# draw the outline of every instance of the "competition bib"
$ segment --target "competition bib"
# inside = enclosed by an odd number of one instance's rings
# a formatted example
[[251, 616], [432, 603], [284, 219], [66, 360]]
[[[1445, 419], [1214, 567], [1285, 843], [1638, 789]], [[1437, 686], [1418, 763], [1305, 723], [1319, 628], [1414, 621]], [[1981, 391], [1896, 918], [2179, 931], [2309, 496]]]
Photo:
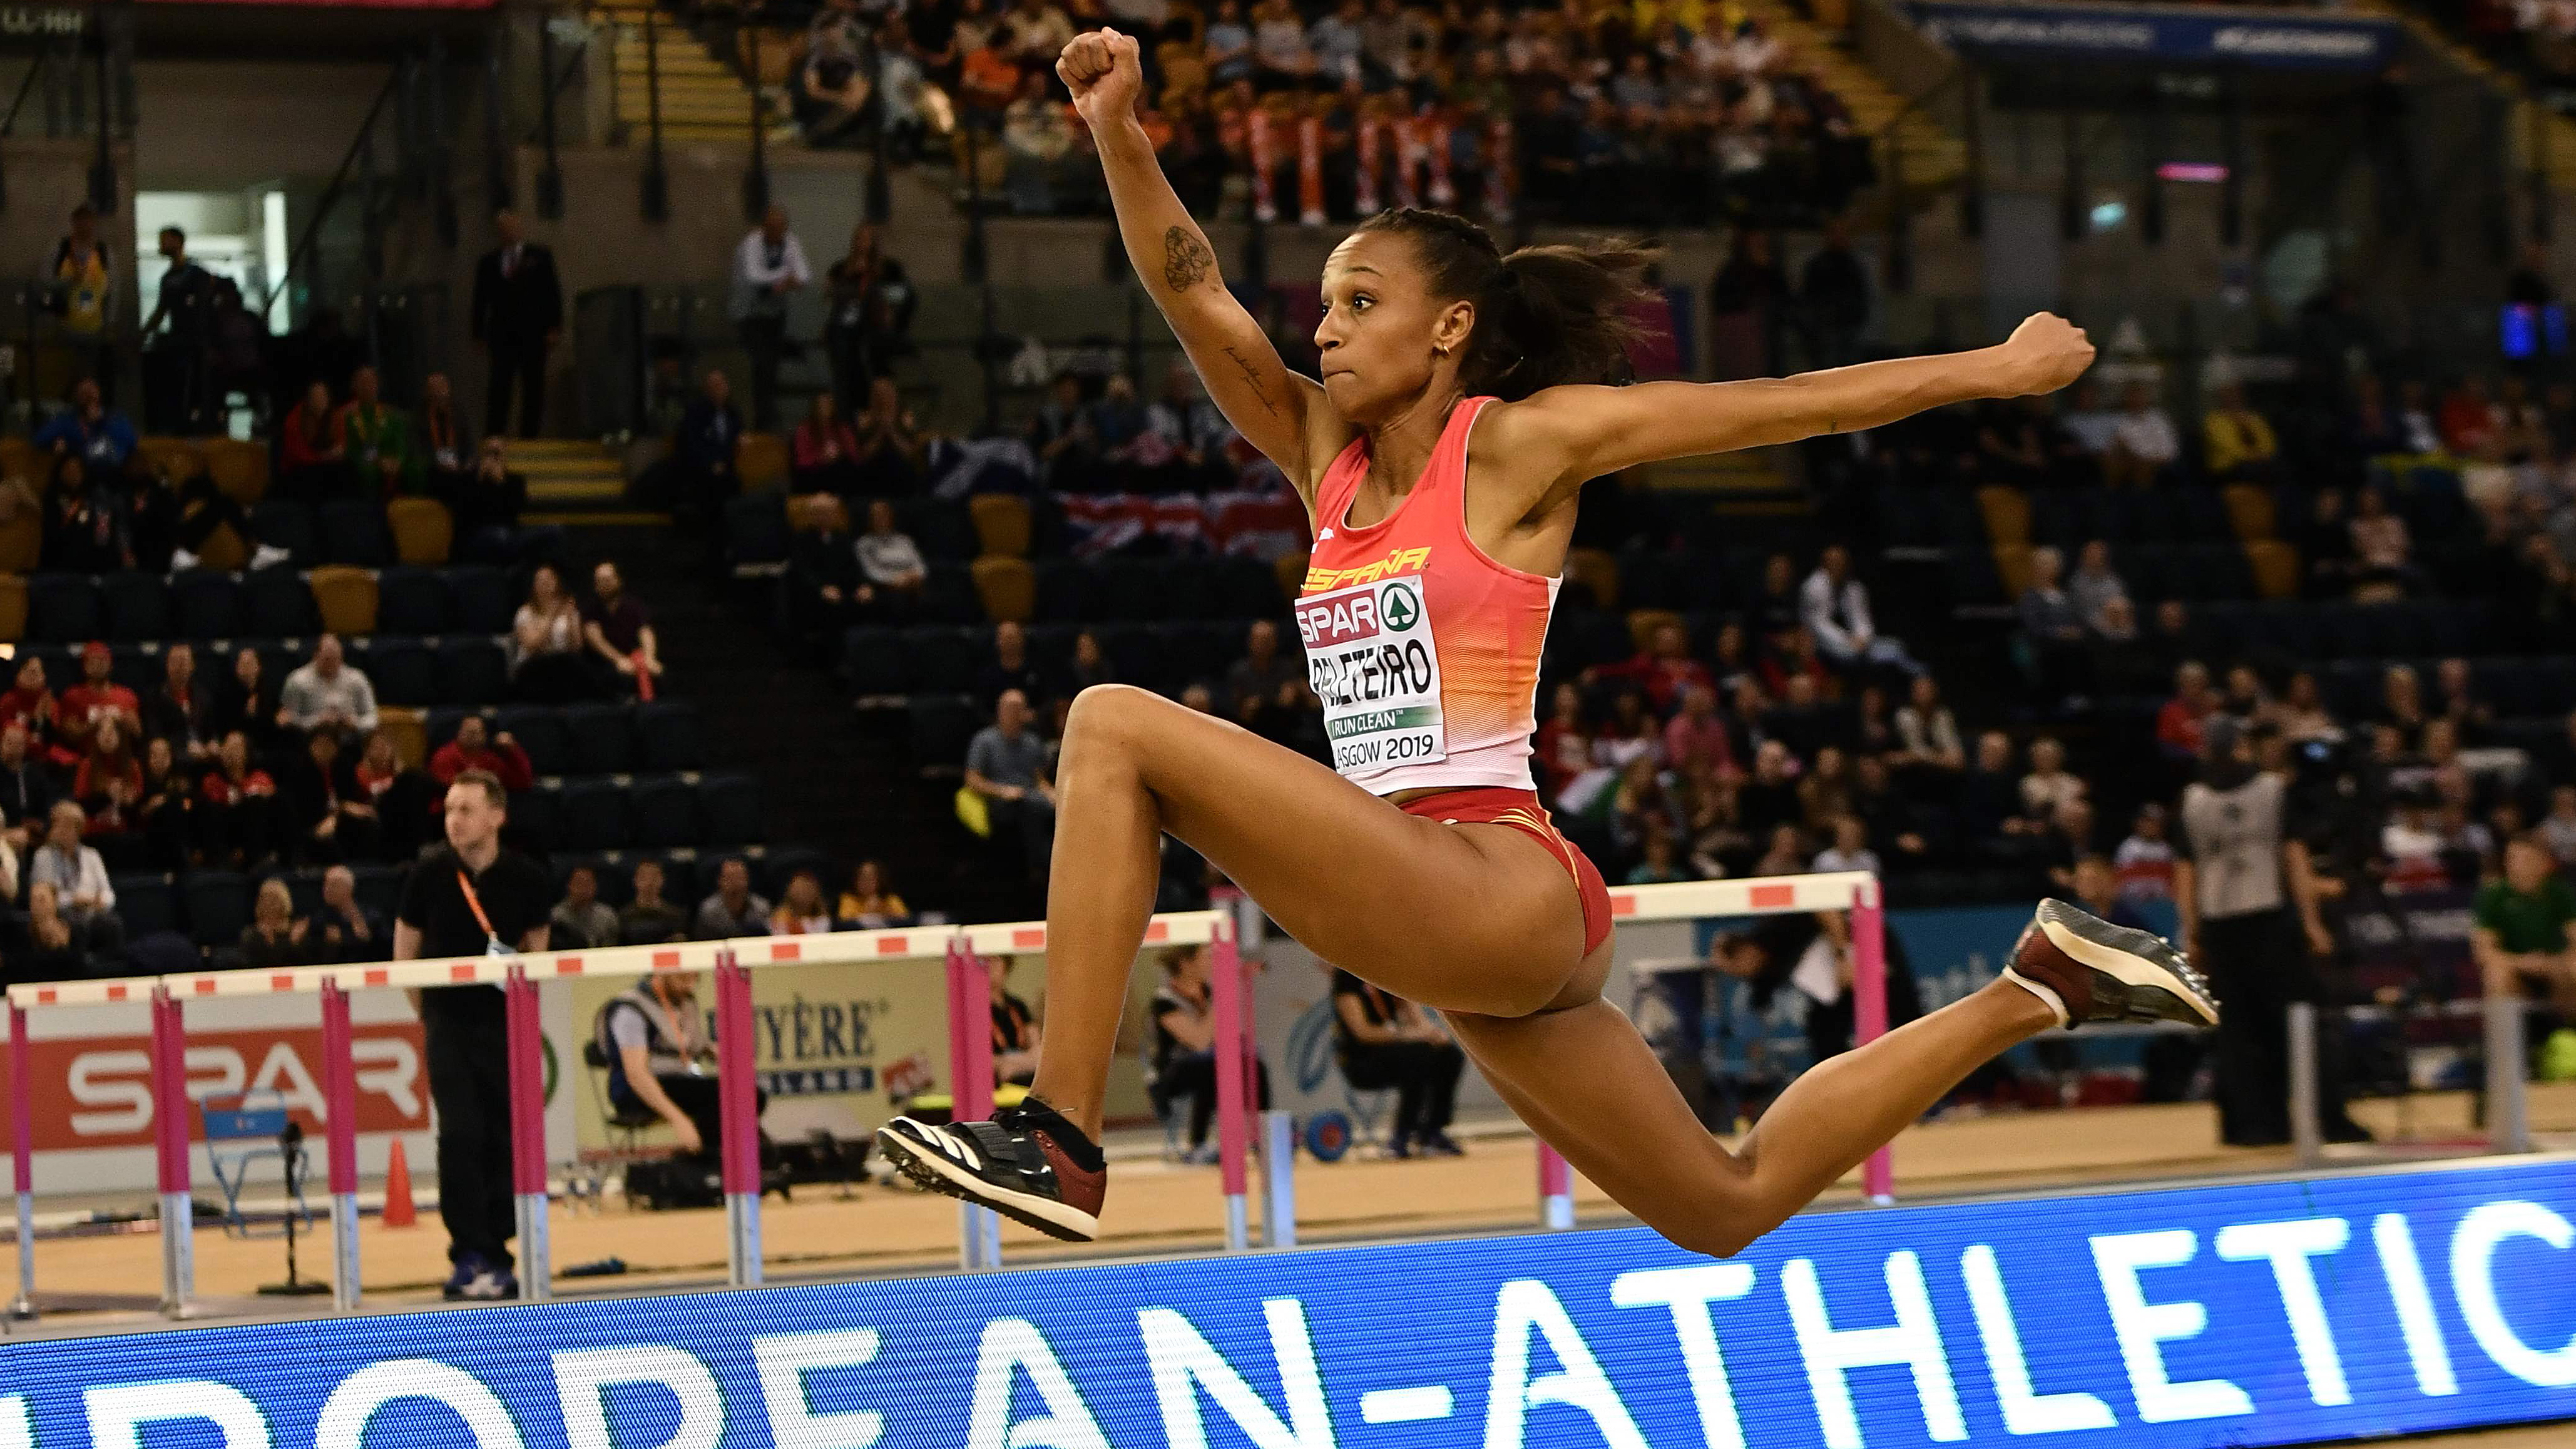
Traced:
[[1344, 587], [1302, 598], [1295, 605], [1313, 688], [1322, 703], [1335, 768], [1342, 773], [1369, 773], [1389, 766], [1435, 762], [1445, 758], [1438, 660], [1419, 576]]

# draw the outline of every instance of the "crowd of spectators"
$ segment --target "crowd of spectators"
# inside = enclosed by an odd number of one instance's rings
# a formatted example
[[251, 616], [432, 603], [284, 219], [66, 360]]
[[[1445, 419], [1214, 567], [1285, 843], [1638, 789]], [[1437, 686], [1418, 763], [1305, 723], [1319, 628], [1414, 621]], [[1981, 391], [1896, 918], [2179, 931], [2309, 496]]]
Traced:
[[951, 154], [967, 184], [1027, 214], [1105, 210], [1098, 168], [1052, 65], [1077, 31], [1113, 25], [1143, 41], [1146, 129], [1193, 214], [1216, 215], [1230, 177], [1244, 177], [1247, 206], [1262, 218], [1344, 222], [1390, 202], [1455, 205], [1503, 221], [1515, 212], [1641, 225], [1722, 215], [1783, 223], [1832, 214], [1871, 176], [1869, 146], [1841, 102], [1738, 7], [1705, 2], [1505, 7], [1348, 0], [1299, 6], [1288, 0], [1106, 0], [831, 0], [813, 9], [790, 75], [791, 104], [812, 144], [882, 145], [897, 161]]

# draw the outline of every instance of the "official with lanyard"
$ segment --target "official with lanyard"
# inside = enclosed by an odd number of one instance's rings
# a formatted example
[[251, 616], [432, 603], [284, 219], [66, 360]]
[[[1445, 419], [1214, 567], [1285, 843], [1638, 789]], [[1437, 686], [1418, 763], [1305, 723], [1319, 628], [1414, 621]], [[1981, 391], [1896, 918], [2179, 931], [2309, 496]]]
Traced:
[[[445, 1288], [450, 1299], [504, 1299], [518, 1293], [508, 1241], [515, 1235], [505, 1009], [502, 989], [491, 984], [425, 988], [416, 994], [424, 1027], [430, 1093], [437, 1112], [437, 1172], [453, 1272]], [[553, 886], [542, 865], [500, 844], [508, 797], [497, 776], [472, 769], [457, 775], [444, 800], [445, 845], [413, 866], [395, 923], [393, 958], [398, 960], [501, 956], [546, 950]]]

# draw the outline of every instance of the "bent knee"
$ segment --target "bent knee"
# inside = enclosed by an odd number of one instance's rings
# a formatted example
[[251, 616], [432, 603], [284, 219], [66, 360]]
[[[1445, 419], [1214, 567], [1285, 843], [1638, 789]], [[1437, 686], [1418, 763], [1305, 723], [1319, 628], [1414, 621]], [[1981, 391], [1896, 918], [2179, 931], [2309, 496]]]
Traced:
[[1154, 693], [1135, 686], [1114, 683], [1090, 685], [1078, 692], [1068, 710], [1063, 740], [1068, 753], [1077, 747], [1130, 742], [1144, 732], [1145, 723], [1156, 711], [1178, 708]]
[[1689, 1251], [1720, 1259], [1732, 1258], [1745, 1251], [1762, 1235], [1725, 1224], [1704, 1222], [1687, 1225], [1658, 1225], [1658, 1231], [1677, 1246]]

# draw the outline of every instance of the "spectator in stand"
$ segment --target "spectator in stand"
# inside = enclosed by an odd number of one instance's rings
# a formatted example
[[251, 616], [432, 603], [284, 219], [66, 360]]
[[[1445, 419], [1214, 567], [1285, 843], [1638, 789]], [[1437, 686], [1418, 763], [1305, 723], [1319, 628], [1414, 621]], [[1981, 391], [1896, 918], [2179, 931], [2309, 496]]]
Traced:
[[2507, 846], [2503, 875], [2479, 889], [2473, 912], [2473, 946], [2487, 996], [2518, 996], [2547, 1005], [2545, 1011], [2526, 1015], [2526, 1030], [2535, 1041], [2544, 1040], [2576, 1009], [2576, 950], [2571, 950], [2570, 923], [2576, 923], [2576, 889], [2555, 869], [2556, 861], [2540, 838], [2525, 834]]
[[1642, 688], [1654, 713], [1665, 714], [1678, 704], [1684, 690], [1694, 685], [1714, 687], [1714, 681], [1706, 666], [1689, 655], [1687, 631], [1681, 624], [1666, 622], [1657, 625], [1645, 646], [1627, 660], [1597, 669], [1599, 678], [1633, 681]]
[[661, 862], [649, 858], [638, 862], [632, 877], [633, 895], [628, 905], [618, 912], [618, 943], [625, 945], [658, 945], [688, 938], [690, 920], [681, 909], [664, 899], [665, 873]]
[[2108, 635], [2104, 617], [2113, 600], [2127, 601], [2128, 595], [2125, 581], [2112, 566], [2108, 545], [2099, 539], [2083, 544], [2077, 567], [2065, 584], [2067, 597], [2077, 617], [2085, 628], [2097, 635]]
[[84, 201], [73, 208], [67, 235], [59, 241], [49, 266], [44, 301], [60, 320], [61, 331], [81, 366], [92, 375], [113, 380], [116, 370], [110, 307], [116, 266], [98, 234], [96, 211]]
[[2066, 757], [2063, 745], [2052, 737], [2043, 736], [2033, 741], [2029, 749], [2030, 770], [2021, 779], [2019, 787], [2025, 817], [2035, 820], [2051, 820], [2067, 803], [2085, 800], [2088, 791], [2087, 782], [2066, 769]]
[[1754, 863], [1751, 873], [1756, 876], [1783, 876], [1805, 873], [1810, 857], [1809, 847], [1799, 828], [1795, 824], [1781, 823], [1769, 833], [1767, 851]]
[[2000, 731], [1989, 730], [1980, 734], [1973, 766], [1962, 774], [1958, 794], [1957, 813], [1965, 843], [1990, 857], [2013, 859], [2025, 853], [2019, 847], [2023, 838], [2037, 834], [2036, 824], [2027, 817], [2013, 770], [2013, 751], [2010, 737]]
[[1692, 878], [1679, 858], [1681, 846], [1672, 831], [1664, 829], [1651, 829], [1639, 836], [1640, 860], [1625, 874], [1624, 883], [1630, 885], [1671, 883]]
[[467, 771], [482, 771], [495, 776], [510, 793], [532, 787], [535, 778], [530, 758], [509, 731], [491, 737], [482, 716], [469, 714], [459, 721], [455, 736], [431, 755], [427, 774], [442, 789]]
[[1895, 718], [1901, 748], [1890, 760], [1891, 765], [1910, 771], [1930, 770], [1954, 773], [1966, 767], [1965, 747], [1954, 715], [1942, 698], [1938, 684], [1929, 674], [1917, 676], [1911, 683], [1907, 703], [1897, 710]]
[[2477, 697], [2469, 661], [2460, 657], [2447, 657], [2437, 663], [2432, 705], [2435, 715], [2453, 722], [2463, 744], [2472, 747], [2482, 745], [2495, 720], [2493, 707]]
[[189, 866], [198, 836], [194, 792], [188, 765], [177, 756], [168, 737], [155, 737], [146, 745], [141, 802], [134, 812], [135, 828], [142, 838], [144, 852], [152, 869], [177, 870]]
[[[424, 379], [416, 445], [407, 452], [411, 471], [404, 486], [408, 492], [449, 502], [450, 509], [478, 458], [471, 431], [454, 401], [451, 381], [444, 372], [433, 372]], [[457, 531], [460, 539], [466, 534], [461, 523]]]
[[853, 550], [848, 508], [838, 497], [819, 495], [806, 500], [807, 524], [792, 531], [785, 594], [791, 628], [802, 638], [837, 638], [842, 627], [867, 619], [877, 598], [874, 588], [862, 582]]
[[854, 542], [854, 553], [866, 585], [875, 591], [875, 607], [895, 619], [909, 618], [915, 609], [927, 579], [926, 561], [914, 539], [898, 530], [894, 505], [884, 498], [872, 500], [868, 508], [869, 529]]
[[2091, 655], [2087, 645], [2085, 622], [2067, 591], [2061, 586], [2062, 556], [2054, 547], [2041, 546], [2030, 551], [2030, 582], [2017, 603], [2018, 615], [2031, 656], [2034, 688], [2042, 700], [2071, 705], [2092, 692]]
[[824, 391], [814, 394], [807, 419], [799, 424], [792, 438], [791, 487], [795, 492], [846, 495], [856, 492], [858, 439], [848, 424], [840, 419], [833, 392]]
[[63, 692], [54, 712], [54, 733], [58, 743], [76, 753], [85, 750], [92, 734], [109, 718], [119, 721], [128, 740], [139, 738], [143, 731], [138, 698], [131, 689], [111, 679], [112, 653], [107, 643], [95, 640], [85, 645], [82, 653], [83, 681]]
[[1870, 285], [1865, 267], [1850, 246], [1850, 228], [1846, 218], [1837, 215], [1826, 222], [1820, 244], [1801, 270], [1798, 298], [1811, 368], [1835, 368], [1859, 361], [1859, 339], [1870, 314]]
[[1275, 698], [1283, 685], [1293, 684], [1306, 678], [1302, 660], [1287, 658], [1280, 650], [1277, 626], [1269, 620], [1257, 620], [1247, 630], [1246, 655], [1229, 666], [1225, 683], [1225, 701], [1229, 717], [1242, 718], [1247, 704], [1260, 706]]
[[1098, 685], [1118, 682], [1116, 667], [1107, 659], [1094, 630], [1082, 629], [1075, 637], [1070, 658], [1064, 670], [1061, 697], [1069, 701], [1083, 690]]
[[2315, 675], [2302, 669], [2292, 675], [2282, 698], [2273, 712], [2274, 722], [2284, 738], [2293, 744], [2340, 741], [2344, 733], [2323, 703]]
[[2130, 834], [2119, 844], [2112, 861], [2118, 880], [2118, 894], [2122, 900], [2133, 904], [2143, 901], [2172, 899], [2176, 854], [2167, 836], [2168, 818], [2164, 805], [2149, 801], [2138, 808]]
[[514, 691], [521, 699], [544, 704], [566, 704], [595, 694], [597, 681], [586, 654], [586, 629], [580, 606], [564, 587], [560, 575], [552, 565], [540, 565], [531, 573], [529, 597], [515, 615], [509, 662]]
[[519, 406], [519, 435], [524, 438], [540, 437], [547, 356], [560, 338], [563, 325], [562, 289], [552, 254], [544, 245], [525, 241], [523, 223], [515, 211], [503, 207], [493, 218], [498, 245], [478, 261], [470, 307], [471, 337], [488, 358], [489, 372], [484, 430], [491, 435], [508, 434], [514, 386]]
[[387, 406], [380, 400], [378, 375], [373, 367], [359, 367], [350, 377], [348, 401], [342, 404], [334, 422], [345, 442], [352, 477], [362, 496], [391, 497], [403, 491], [404, 480], [412, 470], [409, 422], [401, 410]]
[[[1148, 1005], [1153, 1038], [1146, 1086], [1158, 1116], [1170, 1114], [1178, 1097], [1187, 1096], [1191, 1101], [1186, 1161], [1200, 1163], [1214, 1162], [1214, 1148], [1205, 1142], [1215, 1111], [1214, 1022], [1208, 972], [1210, 949], [1204, 945], [1167, 950], [1160, 961], [1164, 978]], [[1258, 1110], [1268, 1107], [1269, 1079], [1265, 1063], [1255, 1056], [1252, 1094]]]
[[262, 882], [255, 896], [253, 919], [240, 933], [233, 964], [241, 969], [285, 969], [307, 964], [306, 940], [310, 922], [294, 918], [292, 898], [285, 879], [272, 877]]
[[2464, 376], [2441, 401], [2438, 416], [2440, 436], [2444, 449], [2458, 457], [2477, 457], [2503, 430], [2507, 419], [2494, 400], [2488, 379], [2479, 373]]
[[818, 875], [812, 869], [799, 869], [792, 874], [781, 900], [771, 914], [770, 933], [780, 935], [828, 933], [838, 928], [822, 894]]
[[994, 1086], [1013, 1085], [1026, 1087], [1033, 1083], [1043, 1039], [1041, 1027], [1029, 1003], [1009, 991], [1009, 978], [1017, 960], [1002, 956], [988, 962], [989, 1019]]
[[1302, 90], [1317, 78], [1317, 62], [1302, 22], [1290, 0], [1258, 0], [1251, 10], [1256, 88], [1263, 93], [1279, 90]]
[[863, 930], [887, 929], [912, 924], [913, 915], [900, 895], [891, 888], [881, 862], [870, 859], [861, 861], [854, 867], [850, 886], [841, 893], [835, 907], [834, 915], [841, 928]]
[[592, 651], [605, 663], [613, 694], [638, 693], [648, 699], [665, 671], [658, 655], [658, 638], [645, 605], [624, 589], [621, 572], [614, 562], [602, 561], [593, 571], [593, 595], [581, 606], [583, 636]]
[[73, 945], [94, 963], [120, 958], [124, 941], [122, 925], [115, 913], [116, 896], [99, 851], [82, 842], [87, 819], [77, 802], [67, 799], [54, 804], [48, 817], [44, 843], [34, 851], [26, 873], [31, 885], [51, 887], [57, 894], [62, 919], [70, 928]]
[[277, 721], [280, 727], [301, 732], [328, 731], [340, 735], [344, 743], [353, 743], [374, 732], [380, 720], [373, 687], [364, 673], [345, 663], [342, 644], [335, 635], [325, 633], [317, 642], [311, 662], [289, 673], [281, 691]]
[[730, 312], [750, 359], [753, 400], [752, 427], [765, 433], [777, 428], [778, 367], [784, 354], [787, 297], [810, 284], [812, 277], [801, 243], [790, 231], [787, 209], [773, 203], [766, 210], [759, 226], [745, 236], [735, 251]]
[[2304, 594], [2314, 599], [2347, 597], [2358, 574], [2350, 520], [2345, 516], [2344, 495], [2340, 488], [2319, 488], [2312, 501], [2310, 512], [2295, 539], [2305, 568]]
[[382, 916], [357, 900], [355, 874], [345, 865], [333, 865], [323, 873], [320, 908], [305, 922], [304, 947], [311, 964], [365, 963], [386, 959], [391, 947], [390, 930]]
[[175, 640], [163, 650], [165, 681], [138, 705], [143, 732], [149, 738], [170, 740], [177, 755], [186, 761], [201, 761], [211, 753], [217, 732], [211, 727], [216, 705], [213, 692], [195, 684], [195, 656], [192, 644]]
[[458, 556], [462, 559], [504, 564], [516, 562], [519, 552], [519, 527], [529, 491], [526, 477], [509, 466], [506, 441], [496, 434], [485, 438], [473, 454], [471, 470], [459, 476], [443, 498], [452, 512]]
[[893, 378], [881, 375], [870, 381], [866, 406], [854, 422], [853, 487], [859, 495], [873, 498], [903, 496], [912, 492], [920, 479], [927, 441], [912, 411], [904, 405]]
[[599, 899], [595, 867], [577, 864], [565, 877], [564, 895], [549, 915], [550, 948], [560, 950], [598, 949], [621, 944], [622, 930], [618, 913]]
[[1831, 845], [1819, 852], [1812, 863], [1812, 869], [1818, 872], [1863, 871], [1874, 875], [1882, 873], [1881, 861], [1876, 852], [1869, 848], [1867, 830], [1861, 818], [1851, 813], [1834, 817], [1831, 823]]
[[2576, 784], [2562, 784], [2551, 788], [2549, 812], [2539, 823], [2534, 832], [2546, 845], [2563, 870], [2576, 870]]
[[40, 541], [40, 561], [44, 571], [95, 574], [115, 572], [127, 567], [127, 542], [120, 528], [119, 511], [106, 491], [91, 484], [86, 465], [77, 455], [57, 458], [45, 496]]
[[686, 407], [670, 447], [668, 484], [660, 490], [672, 500], [679, 521], [686, 527], [714, 526], [726, 503], [741, 490], [737, 461], [745, 420], [730, 399], [730, 383], [723, 371], [711, 368], [703, 378], [700, 396]]
[[2402, 597], [2420, 583], [2420, 575], [2411, 563], [2411, 541], [2404, 519], [2391, 510], [2383, 493], [2377, 488], [2363, 488], [2359, 495], [2356, 513], [2349, 528], [2355, 571], [2353, 598], [2361, 602], [2382, 602]]
[[1466, 1060], [1433, 1012], [1335, 968], [1331, 987], [1338, 1064], [1347, 1083], [1360, 1091], [1394, 1090], [1399, 1094], [1388, 1154], [1394, 1157], [1464, 1155], [1445, 1130], [1453, 1119], [1455, 1090]]
[[30, 743], [40, 757], [48, 755], [55, 729], [59, 703], [48, 686], [46, 671], [42, 659], [32, 654], [19, 662], [11, 689], [0, 696], [0, 725], [23, 724], [28, 731]]
[[93, 484], [105, 486], [122, 477], [138, 443], [138, 436], [127, 416], [106, 406], [99, 381], [84, 377], [74, 384], [67, 408], [52, 415], [32, 436], [31, 443], [37, 453], [53, 457], [79, 456]]
[[1162, 397], [1145, 410], [1146, 427], [1173, 455], [1172, 467], [1184, 485], [1203, 490], [1220, 484], [1226, 475], [1225, 450], [1235, 434], [1231, 426], [1201, 388], [1195, 369], [1184, 359], [1177, 360], [1167, 369]]
[[1868, 665], [1892, 668], [1910, 676], [1924, 672], [1898, 640], [1875, 633], [1866, 587], [1851, 574], [1849, 549], [1840, 544], [1830, 544], [1821, 551], [1818, 565], [1805, 582], [1800, 593], [1801, 620], [1822, 653], [1843, 670]]
[[1737, 228], [1729, 257], [1712, 276], [1707, 300], [1712, 322], [1711, 345], [1721, 350], [1720, 375], [1733, 377], [1762, 377], [1777, 373], [1778, 338], [1793, 299], [1786, 274], [1775, 258], [1772, 234], [1755, 226]]
[[993, 626], [993, 658], [978, 670], [975, 693], [980, 701], [996, 701], [1006, 692], [1017, 691], [1035, 707], [1046, 695], [1039, 671], [1029, 657], [1025, 629], [1018, 623], [1006, 620]]
[[279, 689], [267, 676], [261, 654], [254, 648], [236, 647], [229, 676], [216, 691], [213, 710], [208, 723], [209, 739], [219, 744], [224, 735], [237, 731], [244, 733], [253, 751], [265, 755], [278, 744]]
[[1664, 759], [1666, 767], [1687, 776], [1704, 770], [1727, 779], [1739, 774], [1729, 732], [1717, 713], [1717, 696], [1713, 685], [1695, 684], [1684, 688], [1681, 707], [1663, 727]]
[[710, 940], [767, 935], [771, 932], [772, 903], [752, 891], [748, 864], [740, 858], [728, 858], [720, 865], [717, 888], [701, 902], [693, 921], [697, 939]]
[[13, 978], [28, 981], [56, 981], [78, 979], [91, 973], [91, 962], [79, 932], [63, 912], [61, 892], [52, 883], [40, 882], [28, 886], [29, 917], [26, 929], [27, 947], [13, 963]]
[[2219, 386], [2204, 419], [2204, 459], [2211, 481], [2269, 483], [2279, 477], [2278, 439], [2270, 423], [2247, 404], [2242, 385], [2232, 381]]
[[1030, 728], [1031, 714], [1027, 695], [1015, 688], [1000, 693], [995, 706], [995, 723], [981, 730], [970, 743], [965, 764], [965, 785], [983, 799], [991, 826], [991, 839], [1005, 846], [1017, 841], [1028, 877], [1044, 880], [1053, 841], [1056, 796], [1052, 781], [1044, 773], [1046, 746]]
[[0, 723], [0, 820], [6, 820], [5, 837], [21, 852], [32, 848], [32, 841], [58, 792], [41, 759], [29, 757], [34, 736], [27, 718], [19, 717]]
[[2170, 418], [2158, 402], [2153, 388], [2144, 383], [2130, 383], [2124, 395], [2123, 412], [2113, 432], [2113, 445], [2104, 460], [2104, 481], [2111, 486], [2145, 486], [2165, 480], [2180, 458], [2180, 438]]
[[223, 737], [209, 770], [199, 782], [197, 816], [202, 834], [200, 844], [209, 865], [227, 869], [245, 869], [272, 858], [278, 849], [277, 788], [271, 775], [253, 765], [249, 740], [241, 730], [233, 730]]
[[281, 427], [277, 490], [282, 497], [309, 503], [344, 497], [355, 491], [355, 476], [350, 466], [344, 416], [332, 407], [328, 387], [319, 378], [309, 384], [301, 400], [288, 414]]
[[72, 794], [88, 814], [91, 834], [121, 834], [133, 827], [132, 814], [142, 801], [144, 779], [142, 767], [123, 716], [112, 714], [101, 717], [75, 772]]
[[2182, 764], [2198, 760], [2202, 749], [2204, 725], [2218, 709], [2218, 698], [2210, 680], [2206, 666], [2197, 661], [2186, 661], [2176, 670], [2174, 695], [2159, 709], [2155, 728], [2156, 738], [2168, 759]]
[[359, 784], [351, 755], [343, 751], [339, 732], [318, 728], [307, 738], [305, 755], [283, 767], [279, 798], [283, 829], [307, 858], [320, 863], [376, 859], [382, 854], [383, 823], [373, 798]]

